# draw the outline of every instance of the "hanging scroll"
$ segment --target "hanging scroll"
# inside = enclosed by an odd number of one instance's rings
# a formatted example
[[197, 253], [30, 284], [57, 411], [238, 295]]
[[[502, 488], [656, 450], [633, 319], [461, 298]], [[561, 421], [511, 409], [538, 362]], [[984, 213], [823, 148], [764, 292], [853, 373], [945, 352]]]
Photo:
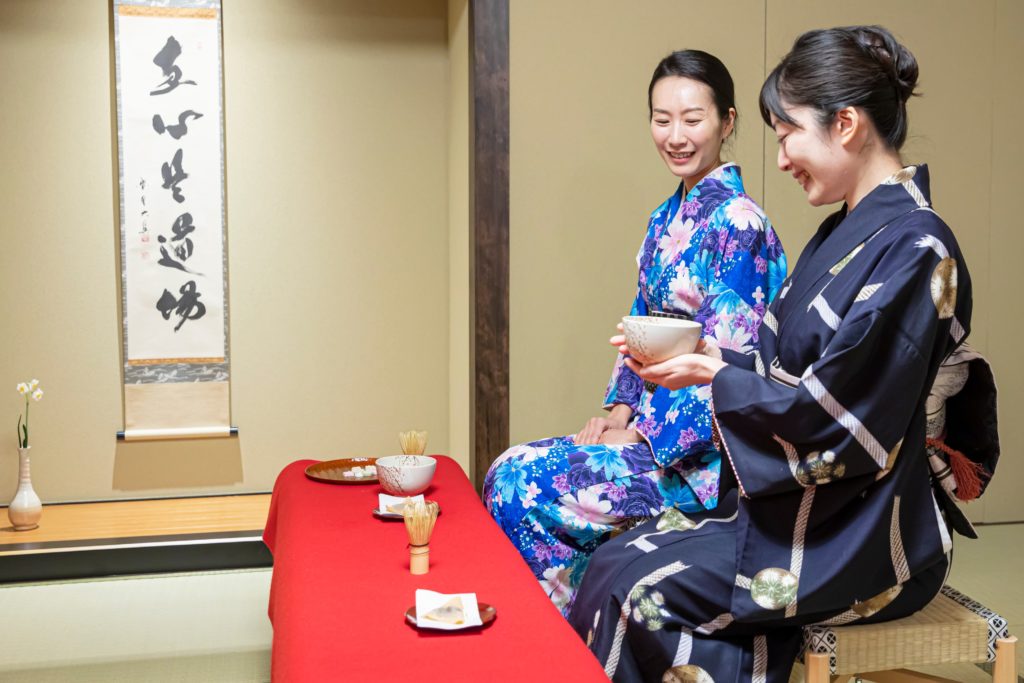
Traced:
[[125, 416], [125, 439], [206, 437], [229, 435], [230, 423], [224, 199], [220, 0], [114, 0], [119, 152]]

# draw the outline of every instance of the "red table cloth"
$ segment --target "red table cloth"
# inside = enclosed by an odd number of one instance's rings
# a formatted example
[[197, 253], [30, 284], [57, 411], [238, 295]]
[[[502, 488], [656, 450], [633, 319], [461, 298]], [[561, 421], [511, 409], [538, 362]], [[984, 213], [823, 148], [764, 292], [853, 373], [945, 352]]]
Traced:
[[[313, 460], [296, 461], [285, 468], [276, 481], [263, 539], [275, 558], [268, 611], [273, 626], [272, 679], [285, 683], [308, 681], [434, 681], [453, 682], [545, 680], [582, 682], [607, 680], [600, 665], [549, 600], [510, 542], [490, 517], [460, 466], [446, 456], [431, 456], [437, 458], [437, 472], [425, 497], [438, 502], [441, 510], [430, 543], [430, 573], [418, 576], [410, 575], [407, 533], [401, 520], [384, 521], [371, 516], [381, 488], [376, 484], [327, 484], [308, 479], [303, 471]], [[482, 628], [450, 632], [418, 630], [404, 621], [405, 610], [414, 604], [417, 587], [445, 593], [476, 592], [478, 600], [495, 606], [497, 619]]]

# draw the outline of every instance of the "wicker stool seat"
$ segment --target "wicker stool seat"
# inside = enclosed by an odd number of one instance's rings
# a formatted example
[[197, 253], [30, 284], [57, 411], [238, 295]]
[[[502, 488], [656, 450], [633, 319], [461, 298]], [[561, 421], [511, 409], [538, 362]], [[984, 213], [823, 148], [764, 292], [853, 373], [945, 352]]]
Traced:
[[957, 663], [993, 663], [993, 682], [998, 683], [1017, 683], [1015, 656], [1016, 638], [1009, 636], [1006, 620], [991, 610], [945, 585], [935, 599], [920, 611], [906, 618], [877, 624], [837, 626], [813, 625], [804, 628], [804, 657], [807, 683], [825, 683], [838, 680], [844, 681], [855, 675], [877, 683], [899, 683], [917, 681], [944, 681], [949, 680], [907, 671], [908, 668]]

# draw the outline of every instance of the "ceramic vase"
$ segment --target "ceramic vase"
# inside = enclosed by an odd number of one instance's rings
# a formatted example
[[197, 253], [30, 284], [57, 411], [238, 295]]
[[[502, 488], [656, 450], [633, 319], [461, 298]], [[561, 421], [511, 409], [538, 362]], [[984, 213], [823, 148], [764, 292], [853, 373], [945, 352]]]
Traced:
[[8, 516], [16, 531], [25, 531], [37, 528], [42, 514], [42, 503], [31, 484], [29, 447], [18, 448], [19, 456], [19, 478], [17, 491], [8, 508]]

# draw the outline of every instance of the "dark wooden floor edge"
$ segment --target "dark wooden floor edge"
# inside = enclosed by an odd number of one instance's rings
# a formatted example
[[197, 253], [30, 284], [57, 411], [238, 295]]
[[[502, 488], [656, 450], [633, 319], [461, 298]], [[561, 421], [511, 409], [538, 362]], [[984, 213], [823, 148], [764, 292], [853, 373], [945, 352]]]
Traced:
[[509, 38], [509, 0], [471, 0], [469, 5], [470, 113], [471, 142], [470, 148], [471, 282], [470, 326], [473, 336], [471, 346], [471, 373], [474, 385], [471, 395], [471, 441], [470, 476], [479, 491], [489, 465], [508, 446], [509, 436]]
[[0, 584], [95, 578], [114, 576], [271, 567], [273, 563], [272, 555], [262, 540], [237, 542], [207, 543], [192, 545], [154, 545], [145, 547], [92, 549], [73, 552], [48, 552], [4, 557], [0, 562]]
[[259, 529], [179, 534], [172, 534], [126, 537], [94, 538], [73, 540], [0, 544], [0, 559], [9, 553], [55, 549], [76, 549], [87, 550], [96, 546], [160, 545], [178, 545], [189, 542], [202, 543], [200, 542], [212, 543], [222, 539], [262, 538], [263, 528]]

